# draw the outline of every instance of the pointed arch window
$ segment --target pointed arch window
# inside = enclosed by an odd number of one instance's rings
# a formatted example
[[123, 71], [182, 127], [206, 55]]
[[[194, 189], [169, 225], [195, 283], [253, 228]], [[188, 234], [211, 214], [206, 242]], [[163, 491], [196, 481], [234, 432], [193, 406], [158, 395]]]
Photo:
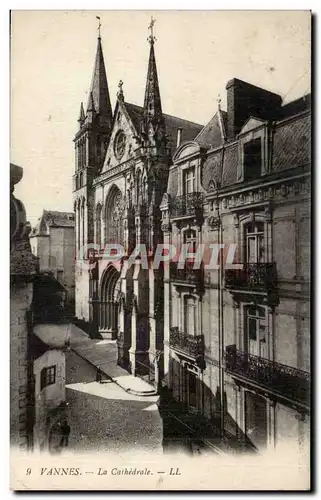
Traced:
[[138, 169], [136, 176], [136, 204], [139, 205], [141, 201], [141, 173]]
[[102, 207], [100, 204], [97, 206], [96, 213], [96, 244], [101, 245], [101, 219]]
[[78, 250], [80, 249], [81, 235], [80, 237], [81, 227], [81, 212], [80, 214], [81, 206], [80, 201], [79, 199], [77, 206], [77, 246]]
[[81, 243], [84, 248], [85, 242], [85, 198], [83, 198], [81, 208], [81, 214], [82, 232], [82, 238]]
[[112, 243], [123, 244], [124, 238], [124, 226], [123, 222], [124, 212], [124, 203], [123, 196], [121, 192], [118, 188], [114, 186], [111, 190], [109, 194], [106, 202], [105, 217], [105, 244]]

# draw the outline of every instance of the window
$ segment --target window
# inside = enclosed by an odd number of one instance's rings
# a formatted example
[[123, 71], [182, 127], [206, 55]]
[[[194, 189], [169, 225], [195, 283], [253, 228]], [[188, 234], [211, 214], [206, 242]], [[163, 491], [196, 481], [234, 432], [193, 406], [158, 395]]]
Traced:
[[80, 220], [81, 222], [80, 215], [80, 205], [78, 202], [77, 213], [77, 245], [78, 251], [80, 248]]
[[244, 144], [243, 148], [244, 160], [244, 181], [248, 181], [257, 178], [261, 176], [261, 166], [262, 162], [261, 153], [261, 138], [257, 138]]
[[246, 339], [245, 346], [246, 352], [258, 356], [262, 357], [266, 357], [267, 332], [266, 323], [266, 316], [264, 307], [258, 307], [252, 306], [247, 309]]
[[195, 374], [189, 371], [187, 372], [188, 382], [188, 406], [192, 408], [196, 408], [197, 406], [197, 379]]
[[194, 230], [189, 230], [184, 232], [184, 244], [188, 245], [187, 250], [189, 251], [187, 252], [191, 252], [195, 253], [196, 251], [196, 231]]
[[184, 190], [184, 195], [195, 192], [195, 171], [194, 167], [186, 169], [183, 174], [184, 184], [183, 188]]
[[102, 209], [101, 205], [98, 205], [96, 211], [96, 244], [101, 245], [101, 215]]
[[81, 213], [82, 229], [82, 245], [84, 248], [85, 242], [85, 215], [84, 198], [83, 201], [81, 209]]
[[194, 336], [198, 333], [196, 333], [197, 327], [197, 305], [196, 300], [194, 297], [190, 296], [185, 296], [184, 299], [184, 330], [187, 335], [191, 335]]
[[141, 201], [141, 175], [139, 170], [137, 171], [136, 182], [136, 204], [138, 205]]
[[123, 244], [124, 232], [124, 223], [123, 219], [125, 206], [123, 196], [120, 190], [114, 186], [110, 192], [106, 201], [105, 212], [105, 244], [112, 243]]
[[[184, 241], [186, 252], [194, 254], [196, 253], [196, 231], [191, 229], [184, 232]], [[193, 257], [189, 257], [186, 261], [186, 266], [190, 266], [194, 265], [195, 258]]]
[[264, 224], [261, 222], [253, 224], [247, 224], [245, 228], [245, 242], [246, 246], [245, 251], [246, 263], [263, 263], [265, 258], [264, 237]]
[[56, 380], [56, 366], [49, 366], [51, 367], [44, 368], [41, 372], [41, 390], [47, 386], [50, 385], [54, 384]]

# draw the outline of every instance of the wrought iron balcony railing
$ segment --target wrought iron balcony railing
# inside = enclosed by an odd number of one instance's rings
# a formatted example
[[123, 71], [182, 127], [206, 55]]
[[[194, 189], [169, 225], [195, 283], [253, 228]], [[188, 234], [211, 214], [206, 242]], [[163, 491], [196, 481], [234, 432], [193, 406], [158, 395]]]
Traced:
[[201, 211], [202, 207], [202, 199], [203, 201], [202, 193], [198, 192], [193, 192], [181, 196], [177, 196], [171, 200], [170, 207], [170, 216], [174, 218], [177, 217], [192, 216], [196, 215], [196, 213]]
[[187, 283], [198, 285], [202, 285], [203, 281], [203, 271], [200, 265], [198, 269], [194, 269], [194, 262], [184, 262], [184, 268], [180, 269], [177, 262], [170, 262], [170, 280], [174, 282], [178, 282]]
[[241, 269], [225, 269], [225, 288], [240, 289], [244, 288], [270, 290], [276, 287], [277, 278], [276, 265], [275, 263], [249, 263], [241, 265], [244, 267]]
[[203, 335], [193, 336], [180, 331], [177, 327], [172, 327], [170, 330], [170, 345], [174, 350], [182, 352], [192, 357], [196, 358], [204, 356], [204, 339]]
[[225, 370], [235, 376], [247, 379], [249, 381], [257, 384], [268, 390], [274, 394], [285, 397], [306, 407], [310, 406], [310, 374], [307, 372], [251, 354], [237, 350], [235, 345], [226, 346], [225, 365]]

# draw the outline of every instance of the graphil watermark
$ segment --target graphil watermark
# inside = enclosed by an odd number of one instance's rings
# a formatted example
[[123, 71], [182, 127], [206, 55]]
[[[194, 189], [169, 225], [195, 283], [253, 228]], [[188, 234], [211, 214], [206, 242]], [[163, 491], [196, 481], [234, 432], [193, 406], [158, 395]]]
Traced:
[[215, 242], [211, 243], [192, 245], [189, 243], [178, 245], [162, 243], [157, 245], [153, 252], [144, 244], [137, 244], [131, 253], [127, 252], [123, 245], [116, 243], [106, 244], [102, 249], [99, 244], [91, 243], [80, 248], [77, 253], [76, 258], [76, 262], [84, 269], [93, 269], [96, 265], [97, 259], [104, 261], [105, 264], [112, 263], [118, 268], [126, 258], [128, 268], [138, 263], [144, 269], [158, 269], [162, 266], [171, 263], [175, 263], [178, 269], [183, 269], [188, 266], [194, 269], [216, 270], [223, 266], [226, 269], [242, 269], [243, 265], [237, 262], [238, 258], [237, 245], [234, 243], [218, 243]]

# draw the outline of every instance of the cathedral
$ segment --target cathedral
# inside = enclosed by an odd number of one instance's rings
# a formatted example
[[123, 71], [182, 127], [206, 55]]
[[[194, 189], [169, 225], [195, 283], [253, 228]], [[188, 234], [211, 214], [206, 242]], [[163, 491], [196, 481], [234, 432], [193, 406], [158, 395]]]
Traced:
[[[163, 269], [143, 269], [138, 257], [132, 267], [127, 265], [128, 257], [137, 245], [144, 245], [151, 254], [159, 242], [163, 242], [160, 205], [167, 187], [168, 175], [173, 152], [182, 140], [192, 140], [202, 129], [201, 125], [163, 113], [156, 64], [152, 20], [149, 40], [149, 57], [143, 108], [126, 101], [120, 80], [115, 111], [112, 111], [100, 34], [98, 39], [96, 56], [86, 112], [81, 102], [78, 124], [79, 128], [75, 137], [75, 172], [73, 178], [73, 198], [76, 221], [76, 316], [90, 323], [93, 335], [118, 341], [119, 363], [134, 374], [148, 375], [154, 380], [159, 378], [155, 365], [162, 371], [163, 331]], [[125, 250], [125, 257], [118, 263], [109, 262], [102, 257], [107, 244], [120, 244]], [[89, 256], [86, 250], [90, 246], [95, 249]], [[88, 258], [93, 264], [88, 271]]]

